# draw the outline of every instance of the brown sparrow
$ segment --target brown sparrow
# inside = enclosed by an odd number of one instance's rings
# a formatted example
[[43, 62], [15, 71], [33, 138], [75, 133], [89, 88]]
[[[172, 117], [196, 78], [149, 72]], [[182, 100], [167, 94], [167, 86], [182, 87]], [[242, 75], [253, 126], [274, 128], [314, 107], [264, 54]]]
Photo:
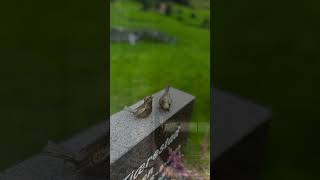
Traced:
[[125, 107], [125, 111], [126, 110], [134, 114], [135, 117], [140, 118], [145, 118], [149, 116], [151, 114], [152, 110], [152, 104], [153, 98], [152, 96], [148, 96], [144, 98], [144, 103], [138, 107], [134, 110], [131, 109], [127, 107]]
[[161, 109], [165, 111], [169, 111], [170, 107], [172, 103], [172, 99], [169, 93], [170, 86], [167, 86], [164, 93], [159, 100], [159, 105]]

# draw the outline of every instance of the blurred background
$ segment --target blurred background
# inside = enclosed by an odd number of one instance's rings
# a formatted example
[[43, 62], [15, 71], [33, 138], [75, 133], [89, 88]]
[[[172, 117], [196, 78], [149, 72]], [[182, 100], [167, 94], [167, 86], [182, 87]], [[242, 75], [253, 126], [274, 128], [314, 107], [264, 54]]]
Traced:
[[196, 169], [204, 178], [209, 179], [210, 149], [210, 123], [210, 7], [210, 0], [114, 0], [110, 2], [110, 39], [110, 110], [111, 114], [122, 110], [124, 106], [133, 104], [139, 100], [164, 88], [168, 85], [191, 94], [195, 96], [196, 98], [192, 115], [192, 120], [188, 142], [188, 146], [182, 148], [184, 159], [184, 163], [190, 168]]
[[107, 105], [109, 101], [107, 40], [106, 3], [101, 2], [73, 1], [42, 1], [38, 0], [24, 1], [13, 0], [1, 3], [0, 18], [1, 22], [0, 39], [0, 83], [0, 172], [40, 151], [46, 144], [48, 140], [58, 141], [63, 140], [101, 121], [106, 120], [109, 108]]
[[212, 81], [214, 86], [234, 93], [268, 107], [272, 108], [273, 115], [270, 129], [265, 161], [261, 174], [263, 179], [319, 179], [318, 164], [320, 160], [320, 150], [318, 134], [320, 122], [319, 118], [319, 101], [320, 83], [319, 33], [320, 27], [318, 21], [320, 13], [319, 8], [320, 3], [314, 0], [300, 1], [262, 1], [246, 0], [242, 1], [230, 0], [217, 0], [212, 3], [213, 7], [212, 14], [213, 19], [212, 42], [213, 49], [212, 66]]
[[[152, 48], [148, 42], [139, 42], [135, 45], [112, 45], [111, 50], [118, 53], [111, 54], [111, 64], [115, 67], [119, 66], [120, 59], [126, 59], [132, 66], [137, 61], [145, 69], [123, 67], [111, 73], [114, 78], [141, 74], [143, 81], [127, 81], [121, 80], [111, 82], [111, 101], [117, 103], [108, 108], [109, 98], [107, 52], [109, 2], [67, 1], [47, 1], [33, 0], [29, 1], [11, 0], [2, 3], [0, 14], [1, 23], [0, 44], [0, 83], [0, 114], [0, 171], [39, 151], [49, 139], [59, 141], [104, 119], [110, 109], [112, 113], [146, 95], [162, 88], [168, 83], [153, 73], [154, 69], [165, 72], [173, 86], [191, 93], [203, 100], [195, 112], [201, 121], [206, 121], [206, 109], [209, 105], [209, 98], [205, 99], [205, 94], [209, 92], [209, 84], [204, 82], [211, 80], [214, 86], [234, 93], [258, 103], [272, 108], [273, 118], [269, 134], [267, 154], [262, 172], [262, 179], [319, 179], [318, 166], [320, 155], [318, 132], [320, 122], [318, 117], [319, 87], [320, 76], [319, 71], [319, 2], [314, 0], [300, 1], [256, 1], [250, 0], [238, 1], [232, 0], [226, 1], [219, 0], [211, 1], [212, 11], [208, 11], [208, 1], [194, 0], [190, 1], [194, 8], [177, 1], [171, 8], [183, 10], [174, 11], [170, 16], [148, 11], [140, 12], [141, 8], [150, 6], [141, 2], [127, 2], [114, 0], [110, 14], [111, 24], [133, 28], [146, 25], [150, 17], [152, 28], [177, 38], [176, 45], [152, 44]], [[210, 38], [206, 17], [210, 14], [213, 21], [211, 62], [206, 61], [209, 44], [204, 38]], [[146, 20], [135, 24], [126, 19], [128, 15], [138, 18], [146, 18]], [[211, 64], [212, 79], [198, 72], [199, 68], [205, 74], [209, 72], [208, 64]], [[161, 63], [146, 63], [150, 56]], [[173, 74], [185, 80], [176, 82]], [[175, 67], [175, 71], [168, 70], [168, 63]], [[195, 86], [187, 80], [196, 78]], [[191, 58], [195, 63], [187, 62], [186, 57]], [[119, 55], [124, 49], [129, 52]], [[146, 49], [146, 55], [139, 53]], [[156, 80], [156, 84], [147, 84]], [[125, 85], [133, 89], [122, 88]], [[160, 55], [166, 57], [160, 60]], [[187, 71], [193, 71], [191, 76]]]

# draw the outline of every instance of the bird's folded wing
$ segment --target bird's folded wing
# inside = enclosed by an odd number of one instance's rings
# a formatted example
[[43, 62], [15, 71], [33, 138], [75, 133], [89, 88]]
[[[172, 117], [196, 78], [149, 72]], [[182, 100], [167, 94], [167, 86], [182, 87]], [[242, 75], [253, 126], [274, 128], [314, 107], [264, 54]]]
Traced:
[[136, 113], [137, 115], [140, 114], [144, 113], [146, 111], [146, 107], [140, 107], [137, 111]]

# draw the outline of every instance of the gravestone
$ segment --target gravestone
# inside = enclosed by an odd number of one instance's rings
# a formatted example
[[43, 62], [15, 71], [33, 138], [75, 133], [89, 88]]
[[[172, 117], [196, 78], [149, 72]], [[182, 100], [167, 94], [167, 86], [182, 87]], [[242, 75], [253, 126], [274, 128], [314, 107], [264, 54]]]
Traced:
[[[152, 177], [157, 177], [157, 174], [165, 164], [167, 160], [169, 147], [176, 150], [179, 147], [183, 148], [187, 139], [188, 126], [190, 121], [193, 104], [195, 97], [187, 93], [181, 91], [171, 87], [169, 92], [173, 100], [171, 107], [169, 112], [163, 112], [158, 109], [158, 100], [164, 92], [164, 90], [153, 94], [153, 111], [147, 118], [141, 119], [137, 119], [129, 112], [125, 110], [119, 112], [111, 116], [110, 121], [110, 179], [115, 180], [130, 179], [152, 179]], [[129, 107], [133, 109], [142, 104], [142, 100]]]
[[121, 27], [111, 27], [110, 32], [110, 42], [119, 43], [128, 43], [132, 45], [136, 44], [136, 42], [140, 41], [153, 42], [166, 43], [171, 44], [176, 42], [176, 38], [170, 36], [164, 33], [152, 30], [146, 29], [142, 29], [132, 30]]

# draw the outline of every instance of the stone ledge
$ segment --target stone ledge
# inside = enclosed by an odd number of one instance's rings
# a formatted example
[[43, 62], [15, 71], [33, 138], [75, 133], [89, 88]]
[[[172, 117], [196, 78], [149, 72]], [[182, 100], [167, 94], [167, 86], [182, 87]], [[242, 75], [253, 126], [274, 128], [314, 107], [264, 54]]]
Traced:
[[[194, 101], [195, 97], [189, 94], [174, 88], [170, 88], [170, 93], [173, 100], [170, 111], [165, 113], [159, 112], [158, 107], [158, 101], [161, 96], [164, 92], [164, 89], [154, 94], [153, 95], [153, 111], [147, 118], [141, 119], [137, 119], [130, 113], [124, 110], [121, 111], [111, 116], [110, 121], [110, 165], [116, 161], [145, 138], [157, 129], [160, 125], [164, 123], [178, 112], [187, 105]], [[140, 101], [129, 107], [131, 108], [135, 108], [142, 104], [143, 100]]]

